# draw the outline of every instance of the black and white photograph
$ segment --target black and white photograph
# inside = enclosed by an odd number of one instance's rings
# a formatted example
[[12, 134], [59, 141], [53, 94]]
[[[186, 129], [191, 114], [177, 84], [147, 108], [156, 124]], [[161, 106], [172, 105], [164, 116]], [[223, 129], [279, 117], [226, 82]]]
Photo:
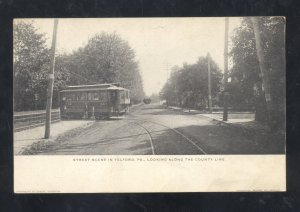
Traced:
[[215, 18], [135, 18], [63, 19], [15, 19], [13, 23], [14, 111], [14, 155], [186, 155], [260, 155], [285, 154], [285, 17], [217, 17]]
[[285, 148], [286, 144], [285, 37], [285, 17], [191, 17], [187, 18], [57, 18], [13, 19], [13, 48], [14, 164], [14, 192], [19, 193], [41, 193], [166, 192], [286, 191], [286, 173]]

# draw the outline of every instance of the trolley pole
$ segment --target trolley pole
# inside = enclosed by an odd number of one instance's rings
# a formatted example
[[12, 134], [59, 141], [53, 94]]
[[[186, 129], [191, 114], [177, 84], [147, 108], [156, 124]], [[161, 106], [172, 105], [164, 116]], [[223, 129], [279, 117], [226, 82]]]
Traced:
[[228, 73], [228, 19], [230, 18], [226, 17], [225, 18], [225, 34], [224, 51], [224, 88], [223, 105], [224, 108], [223, 113], [223, 121], [227, 121], [228, 119], [228, 93], [227, 89]]
[[212, 113], [212, 104], [211, 89], [211, 77], [210, 62], [210, 55], [211, 54], [207, 53], [208, 69], [208, 99], [209, 113]]
[[49, 79], [47, 93], [47, 99], [46, 112], [45, 131], [45, 139], [48, 139], [50, 136], [51, 115], [52, 99], [53, 91], [54, 77], [55, 59], [56, 40], [57, 31], [58, 19], [54, 19], [54, 24], [52, 40], [51, 53], [51, 57], [49, 75]]

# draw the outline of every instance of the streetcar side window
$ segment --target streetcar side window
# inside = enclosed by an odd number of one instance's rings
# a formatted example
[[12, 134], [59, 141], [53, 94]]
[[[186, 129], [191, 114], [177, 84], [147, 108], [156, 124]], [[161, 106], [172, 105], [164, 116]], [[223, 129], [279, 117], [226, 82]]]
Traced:
[[106, 96], [107, 98], [106, 92], [103, 92], [103, 91], [99, 93], [99, 100], [102, 101], [106, 101]]
[[85, 93], [79, 93], [80, 99], [80, 100], [84, 101], [82, 100], [85, 100]]
[[95, 92], [94, 94], [93, 92], [93, 100], [99, 100], [99, 94]]
[[71, 94], [70, 96], [70, 100], [76, 100], [76, 95], [75, 94]]
[[64, 94], [64, 95], [66, 98], [66, 100], [70, 100], [70, 97], [68, 93]]
[[88, 99], [89, 101], [92, 100], [92, 93], [88, 93]]

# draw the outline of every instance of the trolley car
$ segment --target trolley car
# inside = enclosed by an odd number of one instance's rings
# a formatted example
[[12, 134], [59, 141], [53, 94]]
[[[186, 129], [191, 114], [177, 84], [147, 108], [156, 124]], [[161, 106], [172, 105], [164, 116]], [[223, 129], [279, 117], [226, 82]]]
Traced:
[[128, 111], [130, 103], [130, 94], [129, 90], [121, 87], [120, 88], [118, 83], [113, 83], [109, 84], [82, 85], [76, 86], [69, 86], [64, 90], [60, 91], [59, 95], [60, 97], [60, 101], [61, 119], [79, 118], [88, 119], [86, 118], [97, 119], [108, 118], [112, 116], [117, 116], [122, 115]]
[[145, 104], [150, 104], [151, 102], [151, 98], [144, 98], [143, 101]]

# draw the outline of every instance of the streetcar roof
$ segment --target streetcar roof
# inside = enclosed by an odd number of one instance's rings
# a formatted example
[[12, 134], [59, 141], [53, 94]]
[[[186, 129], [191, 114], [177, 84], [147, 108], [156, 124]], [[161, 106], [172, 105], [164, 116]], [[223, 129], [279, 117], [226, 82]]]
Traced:
[[76, 88], [91, 87], [107, 87], [114, 86], [119, 83], [105, 83], [103, 84], [99, 84], [85, 85], [81, 85], [67, 86], [67, 88]]
[[86, 85], [68, 86], [67, 87], [65, 90], [59, 91], [62, 92], [70, 92], [87, 91], [91, 91], [108, 90], [129, 90], [121, 87], [115, 86], [116, 83], [111, 83], [113, 84], [104, 84]]
[[107, 88], [83, 88], [81, 89], [68, 89], [60, 91], [61, 92], [73, 92], [88, 91], [98, 91], [107, 90]]
[[112, 87], [108, 87], [107, 90], [129, 90], [121, 87], [114, 86], [110, 86]]

